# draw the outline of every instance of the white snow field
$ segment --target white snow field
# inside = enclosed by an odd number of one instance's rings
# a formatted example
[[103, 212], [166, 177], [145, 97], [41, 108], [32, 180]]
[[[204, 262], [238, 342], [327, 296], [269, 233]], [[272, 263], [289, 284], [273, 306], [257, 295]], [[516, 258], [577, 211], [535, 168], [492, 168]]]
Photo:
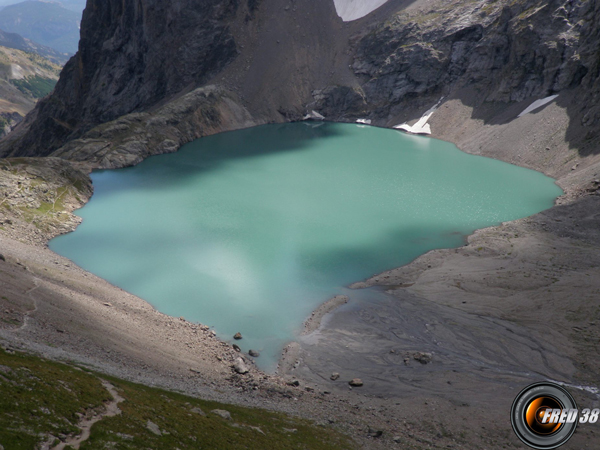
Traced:
[[551, 102], [556, 98], [559, 96], [557, 95], [553, 95], [540, 100], [538, 100], [534, 102], [520, 114], [519, 113], [518, 117], [521, 117], [532, 112], [541, 107]]
[[389, 0], [334, 0], [335, 7], [338, 15], [346, 22], [352, 21], [363, 17], [386, 3]]
[[399, 125], [394, 126], [393, 128], [414, 134], [420, 134], [431, 135], [431, 130], [430, 125], [428, 121], [433, 114], [437, 109], [443, 100], [443, 96], [438, 102], [438, 103], [424, 113], [420, 120], [412, 126], [411, 126], [406, 123]]

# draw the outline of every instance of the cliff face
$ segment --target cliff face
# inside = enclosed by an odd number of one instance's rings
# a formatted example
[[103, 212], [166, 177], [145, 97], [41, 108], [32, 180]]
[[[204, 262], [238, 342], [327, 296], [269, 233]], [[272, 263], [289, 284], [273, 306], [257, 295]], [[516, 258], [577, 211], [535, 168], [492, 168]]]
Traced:
[[28, 133], [17, 136], [19, 142], [13, 143], [13, 154], [26, 155], [48, 155], [67, 140], [100, 123], [106, 122], [133, 111], [146, 109], [192, 85], [200, 84], [229, 63], [236, 55], [236, 46], [227, 24], [237, 8], [237, 0], [181, 0], [169, 2], [154, 0], [143, 0], [136, 2], [123, 2], [115, 0], [89, 0], [83, 15], [79, 51], [65, 66], [53, 95], [40, 103], [33, 117], [28, 118]]
[[[68, 142], [82, 137], [94, 127], [130, 113], [154, 111], [172, 101], [177, 102], [187, 93], [205, 86], [209, 80], [227, 97], [249, 108], [261, 118], [261, 122], [300, 117], [314, 87], [329, 82], [339, 83], [338, 71], [349, 75], [346, 51], [346, 31], [340, 29], [342, 22], [336, 14], [333, 2], [273, 0], [181, 0], [166, 3], [155, 0], [129, 2], [89, 0], [83, 15], [80, 50], [66, 65], [54, 93], [40, 103], [36, 109], [0, 146], [0, 155], [25, 156], [50, 155]], [[198, 121], [215, 123], [215, 117], [204, 117]], [[213, 126], [213, 132], [224, 130]], [[178, 116], [171, 121], [182, 119]]]
[[[475, 95], [465, 101], [477, 104], [488, 102], [509, 103], [548, 96], [581, 86], [586, 93], [584, 102], [590, 107], [584, 122], [590, 126], [598, 124], [600, 110], [594, 98], [598, 93], [598, 73], [600, 66], [600, 55], [597, 50], [600, 39], [600, 3], [589, 1], [554, 0], [550, 1], [482, 1], [476, 2], [454, 1], [441, 3], [435, 8], [417, 13], [400, 13], [387, 22], [380, 24], [356, 42], [353, 69], [359, 80], [370, 108], [377, 117], [390, 119], [400, 114], [406, 103], [420, 97], [431, 98], [449, 97], [466, 87]], [[326, 111], [339, 116], [345, 113], [339, 110]]]
[[[334, 1], [294, 0], [178, 0], [169, 3], [147, 0], [128, 2], [89, 0], [83, 19], [80, 52], [68, 62], [53, 95], [42, 101], [22, 125], [0, 144], [0, 155], [50, 155], [71, 140], [96, 139], [99, 133], [85, 134], [95, 126], [131, 113], [151, 112], [210, 82], [244, 110], [245, 124], [298, 119], [305, 112], [315, 108], [329, 119], [345, 121], [369, 116], [375, 124], [389, 126], [414, 119], [444, 96], [444, 103], [455, 99], [473, 110], [471, 119], [482, 119], [485, 124], [506, 122], [503, 113], [516, 105], [521, 110], [534, 100], [555, 94], [562, 94], [557, 101], [568, 113], [568, 145], [593, 153], [598, 146], [600, 123], [600, 3], [582, 0], [522, 0], [469, 1], [394, 0], [362, 19], [345, 24], [335, 13]], [[456, 141], [455, 135], [433, 130], [435, 136]], [[185, 143], [188, 137], [176, 140], [171, 147]], [[70, 143], [68, 155], [77, 154]], [[203, 118], [213, 124], [215, 118]], [[145, 148], [143, 155], [153, 152]]]

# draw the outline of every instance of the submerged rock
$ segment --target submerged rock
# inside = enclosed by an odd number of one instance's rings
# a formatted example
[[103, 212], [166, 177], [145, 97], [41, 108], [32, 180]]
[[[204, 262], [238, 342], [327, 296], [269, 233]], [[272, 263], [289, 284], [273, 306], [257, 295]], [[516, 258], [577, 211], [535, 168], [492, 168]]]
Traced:
[[242, 336], [240, 332], [238, 332], [232, 337], [237, 340], [241, 340], [242, 338]]
[[260, 353], [254, 350], [249, 350], [249, 352], [248, 352], [251, 357], [259, 357], [260, 355]]

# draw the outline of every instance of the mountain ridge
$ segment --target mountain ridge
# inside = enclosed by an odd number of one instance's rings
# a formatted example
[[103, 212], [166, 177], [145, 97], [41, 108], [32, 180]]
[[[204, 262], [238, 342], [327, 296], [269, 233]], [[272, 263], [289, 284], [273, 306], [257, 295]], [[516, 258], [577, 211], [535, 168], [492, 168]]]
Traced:
[[0, 17], [0, 28], [10, 32], [17, 33], [41, 44], [71, 55], [78, 51], [79, 29], [81, 17], [80, 13], [64, 8], [59, 2], [47, 2], [36, 0], [28, 0], [23, 2], [9, 5], [3, 8]]
[[70, 59], [68, 54], [59, 52], [49, 47], [47, 47], [27, 39], [16, 33], [9, 33], [0, 29], [0, 45], [8, 48], [12, 48], [28, 52], [35, 53], [53, 62], [54, 63], [62, 66]]

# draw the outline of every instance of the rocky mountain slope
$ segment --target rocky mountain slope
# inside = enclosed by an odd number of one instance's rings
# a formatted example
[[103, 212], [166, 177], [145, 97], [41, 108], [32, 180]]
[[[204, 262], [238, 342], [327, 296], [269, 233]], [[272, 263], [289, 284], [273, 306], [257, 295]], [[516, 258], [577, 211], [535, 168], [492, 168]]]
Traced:
[[11, 48], [37, 54], [60, 66], [64, 65], [69, 58], [68, 54], [59, 52], [53, 49], [24, 38], [16, 33], [10, 33], [0, 30], [0, 46]]
[[34, 107], [38, 99], [47, 95], [53, 90], [59, 75], [60, 67], [38, 55], [0, 46], [0, 138], [9, 133], [14, 126], [21, 121], [26, 114]]
[[488, 1], [391, 1], [361, 20], [343, 24], [332, 3], [324, 2], [265, 0], [258, 2], [215, 1], [198, 5], [191, 0], [181, 0], [175, 7], [159, 6], [149, 2], [148, 7], [92, 2], [84, 14], [81, 52], [68, 64], [52, 97], [40, 104], [22, 131], [0, 145], [0, 155], [46, 155], [101, 123], [132, 112], [148, 111], [210, 81], [240, 96], [240, 105], [247, 108], [258, 122], [294, 120], [311, 108], [334, 120], [351, 120], [365, 116], [386, 127], [415, 118], [443, 97], [446, 103], [454, 98], [473, 111], [472, 118], [494, 123], [489, 111], [500, 112], [554, 94], [564, 94], [557, 100], [572, 118], [568, 137], [574, 147], [593, 148], [597, 143], [600, 114], [598, 103], [600, 59], [595, 49], [599, 39], [600, 6], [596, 2], [556, 0]]
[[[599, 40], [600, 4], [588, 1], [531, 1], [447, 2], [424, 14], [399, 14], [390, 21], [377, 26], [357, 42], [353, 68], [359, 79], [370, 110], [374, 116], [398, 121], [408, 118], [402, 111], [409, 100], [428, 98], [433, 105], [440, 97], [460, 99], [464, 103], [477, 109], [496, 104], [500, 107], [562, 93], [567, 97], [574, 95], [578, 99], [568, 111], [574, 122], [586, 129], [581, 140], [573, 144], [588, 147], [597, 146], [600, 107], [598, 100], [600, 93], [600, 56], [597, 51]], [[339, 107], [331, 115], [339, 114]]]
[[52, 48], [60, 52], [64, 52], [72, 55], [77, 51], [79, 38], [80, 13], [64, 8], [57, 2], [49, 2], [33, 0], [29, 0], [4, 7], [0, 16], [0, 28], [10, 32], [18, 34], [41, 44]]

